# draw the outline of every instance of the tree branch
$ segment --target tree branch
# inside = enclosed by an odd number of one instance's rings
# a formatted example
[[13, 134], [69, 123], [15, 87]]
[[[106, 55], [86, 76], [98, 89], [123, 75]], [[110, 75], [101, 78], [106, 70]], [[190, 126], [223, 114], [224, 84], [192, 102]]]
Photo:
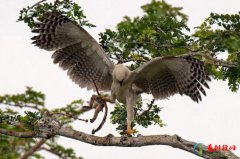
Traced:
[[[218, 151], [212, 152], [208, 151], [207, 146], [202, 144], [202, 156], [201, 153], [194, 153], [194, 146], [198, 143], [189, 141], [183, 139], [177, 135], [156, 135], [144, 136], [140, 135], [137, 137], [116, 137], [110, 134], [104, 137], [100, 137], [92, 135], [65, 127], [59, 127], [57, 122], [51, 121], [51, 128], [46, 122], [42, 122], [42, 125], [39, 126], [39, 130], [34, 133], [32, 132], [16, 132], [0, 129], [0, 133], [7, 135], [19, 137], [30, 137], [35, 138], [33, 137], [47, 138], [52, 137], [56, 135], [62, 136], [74, 139], [86, 143], [99, 146], [108, 146], [131, 147], [138, 147], [152, 145], [166, 145], [183, 150], [208, 159], [240, 159], [239, 157], [234, 154], [230, 151]], [[6, 133], [10, 131], [12, 133]], [[56, 124], [54, 127], [53, 123]]]
[[68, 117], [68, 118], [72, 118], [73, 119], [82, 121], [87, 122], [89, 121], [86, 119], [84, 119], [78, 118], [78, 116], [70, 114], [69, 114], [58, 112], [52, 114], [57, 114]]
[[183, 57], [192, 56], [199, 55], [205, 58], [206, 59], [211, 61], [212, 62], [204, 61], [204, 63], [211, 64], [216, 66], [220, 66], [232, 68], [239, 66], [236, 63], [232, 62], [230, 62], [218, 59], [211, 56], [208, 52], [196, 51], [192, 50], [188, 48], [187, 49], [192, 52], [189, 53], [180, 55], [177, 57]]
[[31, 6], [29, 9], [31, 9], [40, 4], [46, 1], [47, 0], [42, 0], [38, 2]]
[[59, 0], [55, 0], [54, 5], [55, 8], [57, 5], [58, 2], [59, 4]]
[[217, 66], [230, 67], [237, 67], [237, 64], [235, 63], [229, 62], [219, 59], [213, 57], [208, 54], [206, 54], [202, 53], [202, 56], [209, 60], [213, 61], [213, 64]]
[[44, 150], [57, 156], [60, 158], [62, 158], [62, 155], [53, 149], [51, 148], [42, 147], [41, 150]]
[[22, 138], [32, 138], [36, 137], [35, 133], [33, 132], [20, 132], [9, 130], [5, 130], [7, 129], [0, 128], [0, 134], [4, 134], [5, 135], [17, 137]]
[[26, 159], [34, 154], [47, 140], [46, 139], [42, 139], [39, 141], [32, 147], [19, 158], [21, 159]]
[[[138, 147], [150, 145], [166, 145], [171, 146], [174, 148], [182, 149], [183, 150], [192, 153], [194, 153], [194, 145], [198, 143], [194, 142], [188, 141], [176, 135], [171, 136], [169, 135], [159, 135], [141, 136], [128, 138], [118, 137], [114, 137], [114, 136], [110, 134], [104, 137], [100, 137], [87, 134], [83, 132], [77, 131], [69, 128], [65, 128], [63, 127], [55, 134], [62, 136], [63, 136], [77, 140], [94, 145], [101, 146], [110, 146], [131, 147]], [[230, 151], [220, 151], [214, 152], [214, 156], [212, 155], [213, 153], [208, 151], [207, 146], [203, 145], [203, 153], [201, 157], [215, 159], [239, 159], [239, 157], [238, 157]], [[197, 154], [195, 154], [199, 156], [201, 155]]]
[[151, 99], [153, 100], [149, 103], [151, 104], [146, 104], [148, 105], [148, 109], [144, 111], [139, 115], [141, 116], [147, 114], [152, 108], [155, 101], [155, 99]]
[[16, 105], [17, 104], [5, 103], [0, 103], [1, 104], [12, 107], [25, 108], [29, 108], [34, 109], [38, 111], [42, 111], [41, 110], [38, 105], [30, 105], [22, 104], [24, 105], [20, 104]]

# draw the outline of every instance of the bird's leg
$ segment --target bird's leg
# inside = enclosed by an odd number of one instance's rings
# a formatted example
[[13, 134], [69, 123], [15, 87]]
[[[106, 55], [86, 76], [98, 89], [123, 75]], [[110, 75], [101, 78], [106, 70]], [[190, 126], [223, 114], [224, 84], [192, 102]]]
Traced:
[[136, 133], [136, 131], [132, 129], [131, 124], [132, 123], [127, 123], [127, 128], [124, 132], [125, 135], [130, 135]]
[[132, 122], [134, 118], [134, 105], [132, 101], [133, 100], [128, 100], [127, 103], [126, 108], [127, 106], [127, 128], [124, 133], [124, 134], [129, 135], [135, 133], [137, 132], [133, 130], [131, 126]]

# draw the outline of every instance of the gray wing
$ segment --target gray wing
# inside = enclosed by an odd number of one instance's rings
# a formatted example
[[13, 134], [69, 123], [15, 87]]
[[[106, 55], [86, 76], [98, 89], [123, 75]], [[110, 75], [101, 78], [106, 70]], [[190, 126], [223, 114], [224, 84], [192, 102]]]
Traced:
[[198, 102], [201, 98], [200, 92], [205, 95], [206, 95], [205, 91], [203, 86], [209, 88], [207, 81], [210, 81], [209, 75], [205, 72], [203, 62], [193, 58], [189, 57], [185, 58], [177, 57], [166, 57], [162, 58], [158, 57], [151, 60], [140, 67], [134, 71], [135, 74], [134, 83], [136, 86], [145, 92], [149, 92], [152, 93], [153, 97], [157, 99], [163, 99], [175, 94], [178, 93], [182, 95], [184, 94], [190, 97], [194, 101]]
[[54, 63], [58, 63], [61, 68], [68, 70], [68, 74], [72, 80], [82, 88], [86, 87], [89, 89], [95, 89], [93, 82], [95, 82], [99, 90], [110, 90], [111, 85], [112, 81], [112, 75], [113, 65], [112, 63], [99, 44], [94, 40], [92, 36], [87, 33], [84, 29], [66, 17], [56, 12], [52, 13], [47, 13], [46, 18], [40, 23], [36, 24], [36, 28], [31, 31], [40, 34], [32, 38], [34, 44], [39, 47], [46, 50], [54, 50], [52, 57], [54, 59]]

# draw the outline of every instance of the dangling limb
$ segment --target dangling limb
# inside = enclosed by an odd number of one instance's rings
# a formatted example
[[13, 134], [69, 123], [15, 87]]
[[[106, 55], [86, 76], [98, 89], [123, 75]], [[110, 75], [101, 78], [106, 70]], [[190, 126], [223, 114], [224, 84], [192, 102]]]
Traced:
[[[107, 105], [104, 106], [105, 110], [105, 113], [101, 123], [100, 124], [97, 128], [98, 129], [93, 129], [92, 132], [92, 134], [94, 134], [101, 129], [106, 121], [107, 116], [108, 112], [108, 108]], [[106, 102], [104, 103], [106, 104]]]
[[94, 108], [96, 108], [97, 104], [96, 106], [96, 101], [94, 100], [96, 100], [98, 96], [96, 95], [92, 95], [92, 96], [89, 102], [89, 106], [83, 106], [82, 109], [83, 112], [90, 110]]
[[100, 103], [98, 103], [98, 104], [95, 108], [94, 114], [92, 119], [90, 119], [90, 122], [93, 123], [96, 119], [100, 111], [102, 111], [105, 105]]
[[112, 96], [107, 95], [105, 96], [100, 96], [98, 97], [105, 101], [111, 103], [115, 103], [115, 98], [111, 95]]

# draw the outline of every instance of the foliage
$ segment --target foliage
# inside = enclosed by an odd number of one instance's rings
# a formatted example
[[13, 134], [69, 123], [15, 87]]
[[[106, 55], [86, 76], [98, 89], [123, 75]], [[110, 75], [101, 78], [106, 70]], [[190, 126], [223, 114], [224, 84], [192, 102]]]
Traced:
[[52, 152], [62, 158], [80, 159], [82, 159], [82, 157], [77, 157], [73, 149], [71, 148], [65, 148], [64, 146], [60, 145], [53, 141], [54, 142], [47, 142], [46, 144], [48, 148], [44, 148]]
[[[188, 53], [189, 51], [200, 52], [206, 56], [197, 57], [210, 64], [206, 67], [213, 76], [213, 78], [223, 80], [228, 80], [229, 87], [234, 93], [238, 90], [240, 82], [240, 35], [239, 31], [240, 25], [240, 13], [230, 15], [228, 14], [219, 14], [213, 13], [198, 27], [193, 35], [190, 35], [190, 29], [186, 26], [187, 16], [181, 12], [181, 8], [176, 8], [169, 5], [164, 1], [156, 1], [154, 0], [149, 4], [142, 6], [144, 14], [142, 17], [133, 17], [135, 18], [125, 17], [123, 21], [117, 24], [116, 32], [108, 29], [104, 33], [100, 33], [100, 43], [111, 58], [118, 63], [126, 63], [131, 65], [131, 69], [138, 67], [141, 63], [145, 62], [154, 57], [160, 56], [179, 55]], [[237, 66], [232, 67], [223, 67], [218, 65], [214, 59], [218, 60], [219, 55], [226, 56], [225, 61]], [[209, 54], [213, 59], [205, 59]]]
[[[34, 144], [34, 140], [32, 139], [24, 139], [8, 136], [0, 134], [0, 154], [0, 159], [12, 159], [19, 158], [21, 154], [30, 148], [31, 144]], [[0, 128], [3, 128], [8, 130], [17, 131], [25, 131], [26, 129], [24, 126], [19, 123], [14, 125], [13, 126], [13, 121], [15, 121], [15, 119], [19, 119], [19, 117], [16, 117], [17, 112], [13, 111], [14, 110], [8, 109], [4, 110], [0, 109]], [[3, 118], [3, 116], [8, 116], [7, 118]], [[10, 121], [10, 125], [9, 123]]]
[[[204, 55], [209, 55], [217, 60], [217, 56], [221, 53], [227, 53], [227, 57], [226, 62], [237, 63], [237, 67], [229, 67], [215, 66], [214, 61], [210, 61], [203, 56], [197, 57], [210, 64], [206, 65], [207, 68], [215, 79], [228, 80], [229, 88], [233, 91], [237, 91], [240, 83], [240, 59], [239, 20], [239, 14], [231, 15], [225, 14], [227, 15], [212, 14], [204, 21], [202, 25], [196, 28], [196, 32], [192, 35], [190, 35], [190, 29], [186, 26], [187, 16], [181, 12], [181, 8], [176, 8], [169, 5], [164, 1], [157, 1], [153, 0], [152, 2], [143, 6], [142, 7], [144, 14], [142, 17], [137, 17], [131, 18], [125, 16], [123, 21], [117, 24], [116, 32], [108, 29], [104, 33], [100, 33], [100, 43], [113, 61], [120, 63], [125, 63], [129, 65], [132, 70], [137, 67], [142, 63], [148, 61], [152, 58], [159, 56], [174, 56], [188, 53], [190, 51], [195, 51], [203, 52]], [[111, 118], [114, 123], [119, 123], [118, 130], [123, 130], [125, 121], [124, 118], [127, 115], [119, 104], [116, 106]], [[138, 124], [144, 126], [140, 123], [149, 121], [143, 118], [140, 122], [135, 121], [133, 125]]]
[[31, 7], [29, 6], [20, 10], [20, 14], [18, 20], [16, 21], [22, 21], [27, 24], [30, 28], [33, 28], [35, 26], [36, 22], [45, 18], [44, 15], [48, 12], [55, 11], [59, 12], [63, 15], [67, 16], [68, 17], [72, 20], [77, 22], [82, 26], [93, 27], [95, 26], [87, 21], [89, 20], [86, 20], [86, 16], [83, 13], [83, 11], [79, 5], [71, 0], [58, 0], [54, 2], [56, 3], [42, 3], [35, 5]]
[[[45, 96], [42, 92], [36, 91], [29, 87], [27, 87], [25, 92], [20, 94], [12, 95], [4, 95], [0, 96], [0, 106], [3, 106], [0, 110], [0, 127], [5, 129], [20, 132], [30, 131], [34, 131], [36, 121], [42, 118], [42, 114], [47, 111], [51, 114], [62, 113], [59, 119], [62, 123], [69, 124], [74, 121], [73, 117], [78, 117], [82, 113], [80, 109], [84, 101], [80, 100], [76, 100], [65, 106], [57, 109], [52, 110], [48, 110], [44, 107], [45, 103]], [[6, 154], [0, 157], [0, 159], [12, 159], [19, 158], [21, 154], [22, 154], [31, 148], [35, 143], [36, 145], [37, 140], [31, 139], [24, 139], [2, 135], [0, 133], [0, 154]], [[67, 149], [60, 145], [56, 141], [56, 136], [51, 140], [54, 145], [50, 150], [55, 154], [63, 158], [82, 159], [76, 156], [72, 149]], [[29, 108], [35, 111], [24, 111], [24, 114], [13, 110], [14, 106], [22, 109]], [[32, 157], [37, 158], [44, 158], [39, 154], [35, 152]]]
[[157, 125], [161, 127], [165, 126], [165, 124], [163, 124], [163, 122], [160, 118], [159, 114], [161, 110], [161, 108], [157, 105], [153, 103], [147, 104], [150, 109], [146, 110], [145, 110], [142, 108], [143, 104], [142, 100], [139, 100], [137, 104], [136, 105], [135, 112], [136, 110], [136, 115], [135, 120], [137, 124], [142, 126], [146, 128], [151, 125]]
[[[240, 79], [240, 13], [230, 15], [228, 14], [220, 14], [212, 13], [200, 26], [196, 27], [195, 32], [191, 35], [190, 30], [187, 25], [188, 17], [182, 12], [182, 8], [172, 6], [163, 1], [152, 0], [150, 3], [142, 6], [143, 16], [139, 16], [132, 18], [125, 16], [123, 20], [117, 24], [116, 30], [112, 30], [108, 29], [104, 32], [99, 34], [100, 38], [99, 41], [106, 52], [115, 63], [126, 63], [132, 70], [144, 62], [148, 61], [152, 58], [159, 56], [176, 56], [188, 53], [192, 51], [200, 53], [195, 57], [202, 60], [207, 64], [206, 67], [215, 79], [224, 80], [228, 80], [229, 88], [235, 92], [239, 89]], [[4, 106], [0, 111], [0, 128], [17, 131], [23, 131], [34, 130], [34, 123], [41, 118], [43, 112], [48, 110], [51, 114], [61, 114], [61, 123], [69, 124], [76, 120], [82, 113], [80, 108], [83, 104], [83, 100], [76, 100], [64, 107], [52, 110], [45, 109], [45, 96], [42, 92], [35, 91], [28, 86], [24, 93], [13, 95], [6, 95], [0, 96], [0, 105]], [[29, 6], [20, 10], [18, 21], [24, 22], [32, 29], [38, 21], [44, 18], [45, 13], [55, 11], [67, 16], [81, 26], [94, 27], [86, 18], [81, 7], [71, 0], [55, 0], [54, 4], [45, 2], [38, 3], [30, 7]], [[37, 142], [32, 139], [20, 139], [3, 135], [0, 135], [0, 154], [5, 154], [3, 158], [17, 158]], [[150, 125], [164, 126], [159, 114], [161, 110], [158, 106], [151, 102], [147, 104], [148, 108], [147, 113], [144, 113], [144, 104], [140, 98], [135, 107], [136, 116], [132, 126], [140, 125], [147, 128]], [[43, 148], [63, 158], [81, 158], [76, 156], [72, 149], [67, 149], [57, 143], [56, 136], [46, 143]], [[124, 105], [117, 103], [111, 115], [112, 124], [117, 124], [117, 130], [120, 131], [124, 130], [126, 126], [126, 110]], [[11, 109], [5, 106], [33, 109], [35, 111], [26, 111], [22, 114]], [[40, 155], [35, 153], [34, 158], [44, 158]], [[219, 59], [220, 56], [225, 58], [222, 60]], [[227, 67], [230, 63], [232, 67]], [[226, 64], [224, 67], [221, 63]]]
[[[132, 124], [132, 127], [135, 127], [136, 125], [137, 124], [146, 128], [151, 125], [153, 124], [156, 125], [156, 124], [162, 127], [165, 125], [160, 118], [159, 114], [161, 110], [158, 106], [152, 103], [148, 104], [147, 104], [149, 108], [148, 110], [144, 110], [143, 108], [143, 104], [142, 99], [139, 99], [136, 105], [135, 106], [135, 111], [136, 113], [134, 121]], [[114, 109], [115, 110], [111, 112], [111, 120], [113, 124], [118, 124], [117, 128], [116, 129], [122, 134], [124, 129], [126, 128], [126, 118], [127, 114], [126, 107], [123, 105], [119, 103], [115, 105]]]
[[[187, 16], [180, 12], [182, 8], [173, 7], [165, 2], [152, 1], [152, 3], [142, 6], [145, 13], [144, 17], [137, 17], [132, 20], [128, 17], [125, 17], [124, 21], [117, 25], [117, 32], [108, 30], [104, 33], [100, 33], [100, 42], [112, 59], [116, 59], [121, 62], [127, 59], [130, 62], [137, 64], [156, 56], [165, 55], [176, 52], [182, 52], [182, 47], [187, 45], [189, 37], [183, 33], [183, 30], [189, 30], [185, 23], [187, 20]], [[31, 29], [36, 22], [44, 17], [44, 13], [51, 11], [56, 11], [60, 12], [81, 25], [89, 26], [93, 26], [92, 24], [88, 23], [84, 14], [80, 6], [69, 0], [67, 1], [55, 1], [55, 3], [43, 3], [36, 5], [38, 6], [23, 8], [20, 12], [20, 16], [18, 20], [28, 24]], [[153, 110], [144, 116], [136, 118], [136, 119], [133, 125], [138, 124], [145, 127], [153, 122], [161, 124], [161, 120], [158, 114], [160, 110], [155, 106]], [[56, 113], [60, 111], [68, 114], [70, 110], [73, 115], [80, 115], [78, 111], [74, 114], [75, 106], [69, 104], [66, 108], [53, 110], [52, 113]], [[74, 120], [66, 116], [62, 116], [66, 123]], [[139, 110], [142, 110], [142, 102], [135, 107]], [[117, 129], [121, 130], [125, 129], [121, 123]], [[110, 43], [115, 39], [117, 43]], [[114, 112], [118, 110], [116, 105]], [[160, 52], [159, 53], [159, 49], [164, 51]], [[122, 118], [126, 117], [126, 113]], [[132, 67], [136, 67], [133, 64]], [[115, 48], [119, 50], [118, 52]]]
[[[66, 124], [69, 123], [74, 122], [72, 121], [77, 120], [73, 117], [77, 117], [76, 118], [80, 115], [83, 113], [81, 112], [79, 108], [82, 106], [83, 102], [82, 100], [76, 100], [74, 101], [73, 101], [69, 104], [66, 105], [66, 107], [58, 108], [51, 111], [54, 114], [60, 113], [64, 113], [66, 115], [62, 115], [60, 119], [61, 120]], [[68, 117], [70, 116], [73, 118]]]
[[187, 16], [180, 12], [182, 8], [175, 8], [168, 4], [164, 1], [152, 1], [151, 3], [143, 6], [142, 7], [144, 14], [142, 17], [137, 17], [131, 18], [126, 16], [123, 21], [117, 24], [117, 29], [118, 30], [114, 31], [107, 29], [104, 33], [100, 33], [100, 43], [111, 58], [120, 63], [130, 62], [137, 65], [154, 57], [160, 56], [173, 55], [181, 54], [186, 52], [186, 47], [190, 39], [190, 37], [184, 33], [190, 29], [186, 26]]
[[0, 123], [5, 123], [11, 125], [15, 125], [19, 124], [23, 126], [25, 129], [26, 130], [34, 130], [34, 126], [35, 122], [39, 120], [40, 118], [41, 120], [41, 116], [39, 112], [37, 112], [25, 111], [25, 116], [22, 116], [18, 114], [19, 115], [9, 115], [8, 113], [4, 112], [0, 112]]
[[24, 93], [20, 94], [12, 95], [8, 95], [0, 96], [0, 103], [2, 104], [13, 105], [21, 107], [24, 107], [26, 105], [30, 106], [34, 108], [34, 107], [39, 106], [44, 107], [45, 99], [45, 95], [40, 92], [34, 91], [31, 87], [27, 87], [26, 91]]
[[211, 13], [210, 17], [206, 18], [206, 20], [198, 27], [196, 31], [193, 35], [195, 38], [194, 44], [198, 50], [202, 50], [212, 55], [210, 56], [216, 57], [222, 54], [226, 55], [226, 62], [236, 63], [237, 67], [232, 68], [222, 67], [217, 67], [211, 64], [211, 72], [214, 76], [214, 78], [224, 80], [228, 80], [228, 84], [230, 89], [234, 92], [238, 90], [240, 82], [240, 25], [240, 11], [239, 13], [230, 15], [231, 14], [221, 14]]

